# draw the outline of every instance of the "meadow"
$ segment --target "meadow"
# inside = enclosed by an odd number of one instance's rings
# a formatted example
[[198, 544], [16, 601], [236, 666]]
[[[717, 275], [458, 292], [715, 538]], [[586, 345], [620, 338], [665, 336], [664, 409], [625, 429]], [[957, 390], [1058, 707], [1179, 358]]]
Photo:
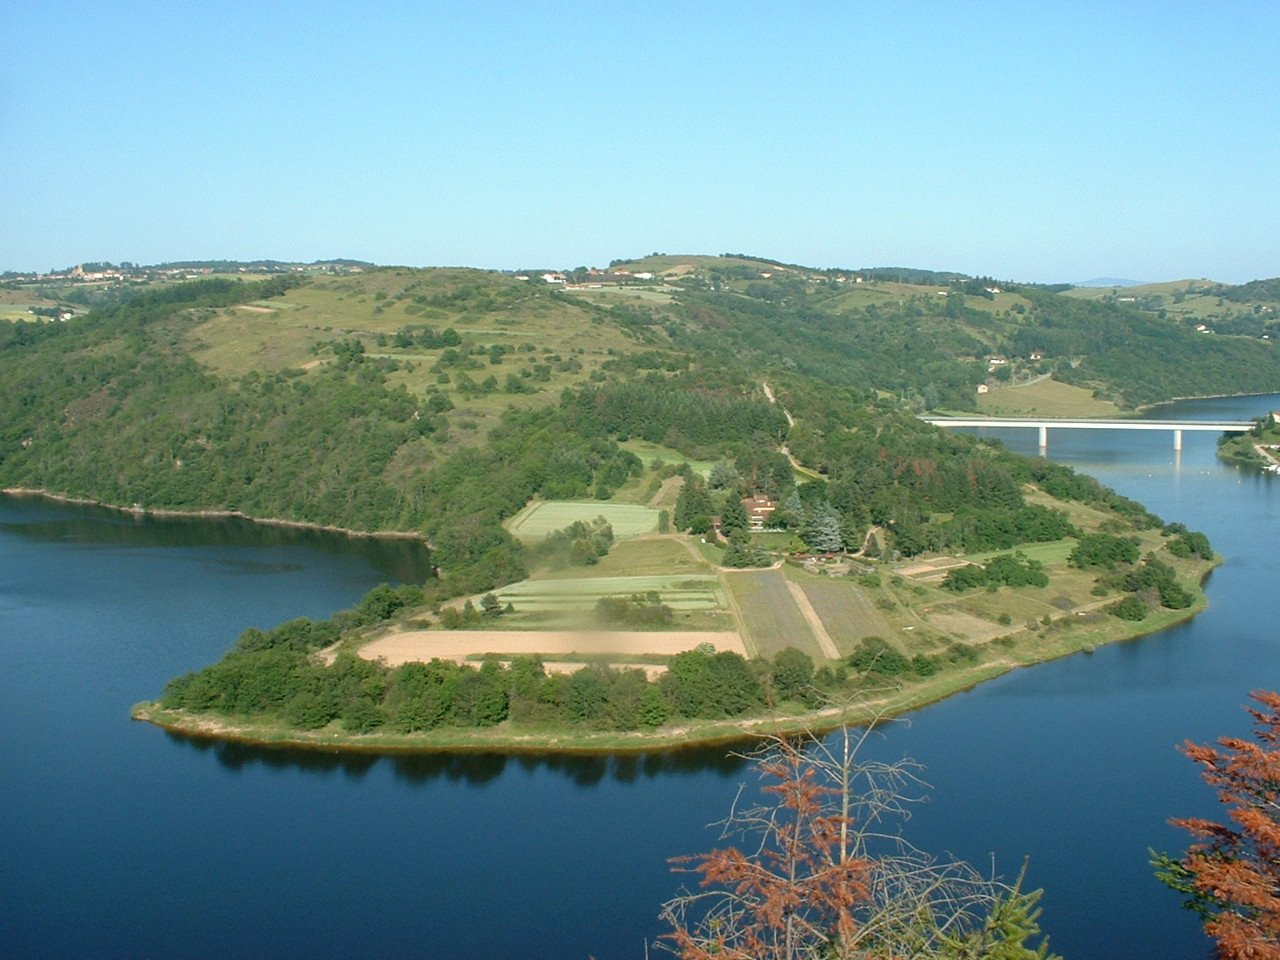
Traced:
[[577, 521], [590, 522], [601, 516], [612, 526], [615, 541], [630, 538], [654, 532], [658, 527], [659, 511], [646, 506], [606, 501], [535, 501], [527, 506], [508, 522], [508, 528], [514, 536], [524, 539], [538, 539], [565, 528]]
[[633, 438], [618, 442], [619, 447], [635, 454], [645, 463], [646, 467], [651, 466], [654, 461], [661, 461], [666, 464], [688, 463], [692, 471], [706, 478], [716, 461], [706, 460], [692, 460], [672, 448], [640, 439]]
[[1050, 378], [1025, 385], [993, 387], [988, 393], [977, 395], [978, 413], [994, 416], [1112, 417], [1121, 416], [1127, 413], [1113, 403], [1095, 398], [1092, 390], [1057, 382]]

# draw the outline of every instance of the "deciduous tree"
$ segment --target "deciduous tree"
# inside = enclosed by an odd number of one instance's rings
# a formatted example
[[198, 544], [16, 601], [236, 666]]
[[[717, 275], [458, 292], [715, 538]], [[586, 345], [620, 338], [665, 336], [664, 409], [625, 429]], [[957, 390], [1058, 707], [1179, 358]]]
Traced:
[[1261, 707], [1245, 709], [1255, 720], [1254, 740], [1222, 736], [1215, 745], [1184, 744], [1181, 750], [1203, 767], [1202, 778], [1218, 789], [1219, 800], [1228, 807], [1229, 822], [1225, 824], [1205, 818], [1182, 818], [1171, 821], [1198, 838], [1179, 862], [1165, 855], [1156, 858], [1157, 874], [1167, 884], [1188, 896], [1187, 906], [1203, 916], [1205, 931], [1217, 941], [1216, 956], [1222, 960], [1280, 960], [1280, 694], [1257, 690], [1250, 695]]
[[1047, 957], [1047, 943], [1028, 944], [1038, 937], [1039, 892], [1023, 893], [1020, 880], [1012, 885], [986, 879], [964, 862], [931, 858], [904, 841], [892, 822], [904, 816], [919, 783], [916, 766], [908, 761], [886, 764], [861, 760], [857, 754], [866, 734], [847, 729], [830, 739], [802, 746], [785, 738], [772, 738], [758, 764], [770, 802], [744, 810], [735, 809], [724, 823], [725, 835], [745, 837], [743, 849], [732, 846], [678, 860], [680, 868], [701, 876], [701, 890], [684, 893], [664, 905], [662, 917], [672, 926], [665, 945], [683, 960], [802, 960], [806, 958], [1018, 960]]

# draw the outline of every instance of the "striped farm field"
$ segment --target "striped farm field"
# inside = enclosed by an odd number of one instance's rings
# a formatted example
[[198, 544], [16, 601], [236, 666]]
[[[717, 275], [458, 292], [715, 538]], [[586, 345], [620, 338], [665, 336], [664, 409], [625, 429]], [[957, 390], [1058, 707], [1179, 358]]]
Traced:
[[883, 615], [874, 605], [868, 592], [847, 579], [816, 579], [803, 582], [801, 587], [834, 642], [842, 654], [852, 653], [858, 642], [868, 636], [892, 637], [893, 629]]
[[756, 655], [769, 658], [789, 646], [802, 650], [818, 660], [824, 658], [813, 631], [791, 593], [782, 570], [726, 572], [725, 581], [732, 594], [735, 611], [739, 617], [745, 639]]
[[602, 515], [611, 526], [615, 539], [623, 539], [653, 532], [657, 529], [659, 511], [645, 506], [597, 501], [537, 501], [528, 505], [509, 521], [508, 527], [513, 536], [528, 539], [537, 539], [567, 527], [575, 521], [591, 522]]
[[496, 594], [504, 604], [509, 602], [521, 613], [578, 610], [591, 608], [599, 598], [607, 596], [626, 596], [656, 592], [664, 603], [676, 611], [701, 610], [722, 610], [726, 608], [726, 600], [718, 578], [710, 575], [694, 576], [654, 576], [603, 577], [545, 580], [525, 580], [501, 588]]

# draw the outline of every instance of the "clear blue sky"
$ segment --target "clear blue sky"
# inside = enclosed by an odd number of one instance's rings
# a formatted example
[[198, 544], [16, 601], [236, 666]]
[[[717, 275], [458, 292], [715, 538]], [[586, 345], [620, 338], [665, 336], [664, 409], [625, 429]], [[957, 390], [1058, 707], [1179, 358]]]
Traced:
[[393, 264], [573, 267], [646, 254], [743, 252], [816, 266], [910, 266], [1048, 283], [1111, 276], [1151, 281], [1203, 276], [1230, 282], [1280, 275], [1280, 91], [1275, 41], [1280, 35], [1280, 5], [1271, 0], [1200, 2], [818, 2], [546, 3], [114, 2], [10, 0], [0, 25], [0, 269], [47, 270], [87, 261], [349, 257]]

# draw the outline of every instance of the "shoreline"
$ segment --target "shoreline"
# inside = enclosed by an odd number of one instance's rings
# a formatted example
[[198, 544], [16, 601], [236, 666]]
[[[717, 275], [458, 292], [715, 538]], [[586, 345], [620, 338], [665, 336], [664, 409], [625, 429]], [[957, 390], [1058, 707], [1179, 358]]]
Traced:
[[1110, 619], [1099, 637], [1091, 633], [1071, 637], [1066, 644], [1039, 657], [1019, 655], [1012, 649], [1008, 656], [910, 686], [881, 692], [871, 691], [868, 699], [809, 712], [708, 721], [691, 721], [649, 731], [579, 731], [571, 729], [513, 731], [500, 725], [484, 728], [446, 728], [410, 734], [388, 733], [352, 734], [333, 725], [314, 731], [295, 730], [277, 722], [254, 722], [249, 718], [163, 709], [157, 702], [140, 702], [131, 709], [130, 718], [155, 725], [169, 733], [206, 742], [225, 741], [266, 748], [374, 755], [462, 753], [569, 755], [634, 755], [748, 743], [764, 736], [822, 736], [842, 726], [878, 723], [937, 703], [1009, 673], [1073, 655], [1094, 653], [1098, 647], [1142, 639], [1191, 620], [1210, 606], [1202, 587], [1224, 558], [1216, 555], [1199, 580], [1199, 594], [1189, 609], [1164, 611], [1150, 629], [1126, 630], [1130, 622]]
[[1228, 393], [1207, 395], [1196, 395], [1171, 398], [1167, 400], [1141, 405], [1135, 408], [1135, 412], [1143, 412], [1174, 403], [1195, 400], [1224, 399], [1234, 398], [1273, 396], [1277, 391], [1259, 392]]
[[169, 733], [208, 742], [225, 741], [267, 748], [294, 749], [374, 755], [461, 753], [567, 755], [635, 755], [745, 743], [767, 736], [824, 735], [844, 725], [874, 724], [944, 700], [1025, 665], [1007, 661], [976, 666], [931, 689], [902, 690], [903, 697], [883, 697], [845, 707], [784, 716], [757, 716], [711, 721], [692, 721], [649, 732], [625, 731], [536, 731], [514, 734], [499, 727], [470, 729], [448, 728], [413, 734], [378, 733], [358, 735], [340, 731], [299, 731], [276, 724], [259, 724], [232, 717], [165, 709], [151, 701], [134, 705], [130, 718], [155, 725]]
[[235, 519], [265, 526], [274, 526], [339, 534], [355, 538], [398, 539], [416, 540], [432, 548], [428, 538], [421, 534], [405, 531], [363, 531], [331, 525], [274, 518], [260, 518], [235, 510], [181, 510], [165, 508], [149, 508], [136, 505], [128, 507], [93, 499], [53, 493], [40, 488], [9, 487], [0, 489], [0, 494], [18, 498], [44, 499], [55, 503], [95, 507], [131, 515], [138, 518], [151, 517], [166, 519]]

